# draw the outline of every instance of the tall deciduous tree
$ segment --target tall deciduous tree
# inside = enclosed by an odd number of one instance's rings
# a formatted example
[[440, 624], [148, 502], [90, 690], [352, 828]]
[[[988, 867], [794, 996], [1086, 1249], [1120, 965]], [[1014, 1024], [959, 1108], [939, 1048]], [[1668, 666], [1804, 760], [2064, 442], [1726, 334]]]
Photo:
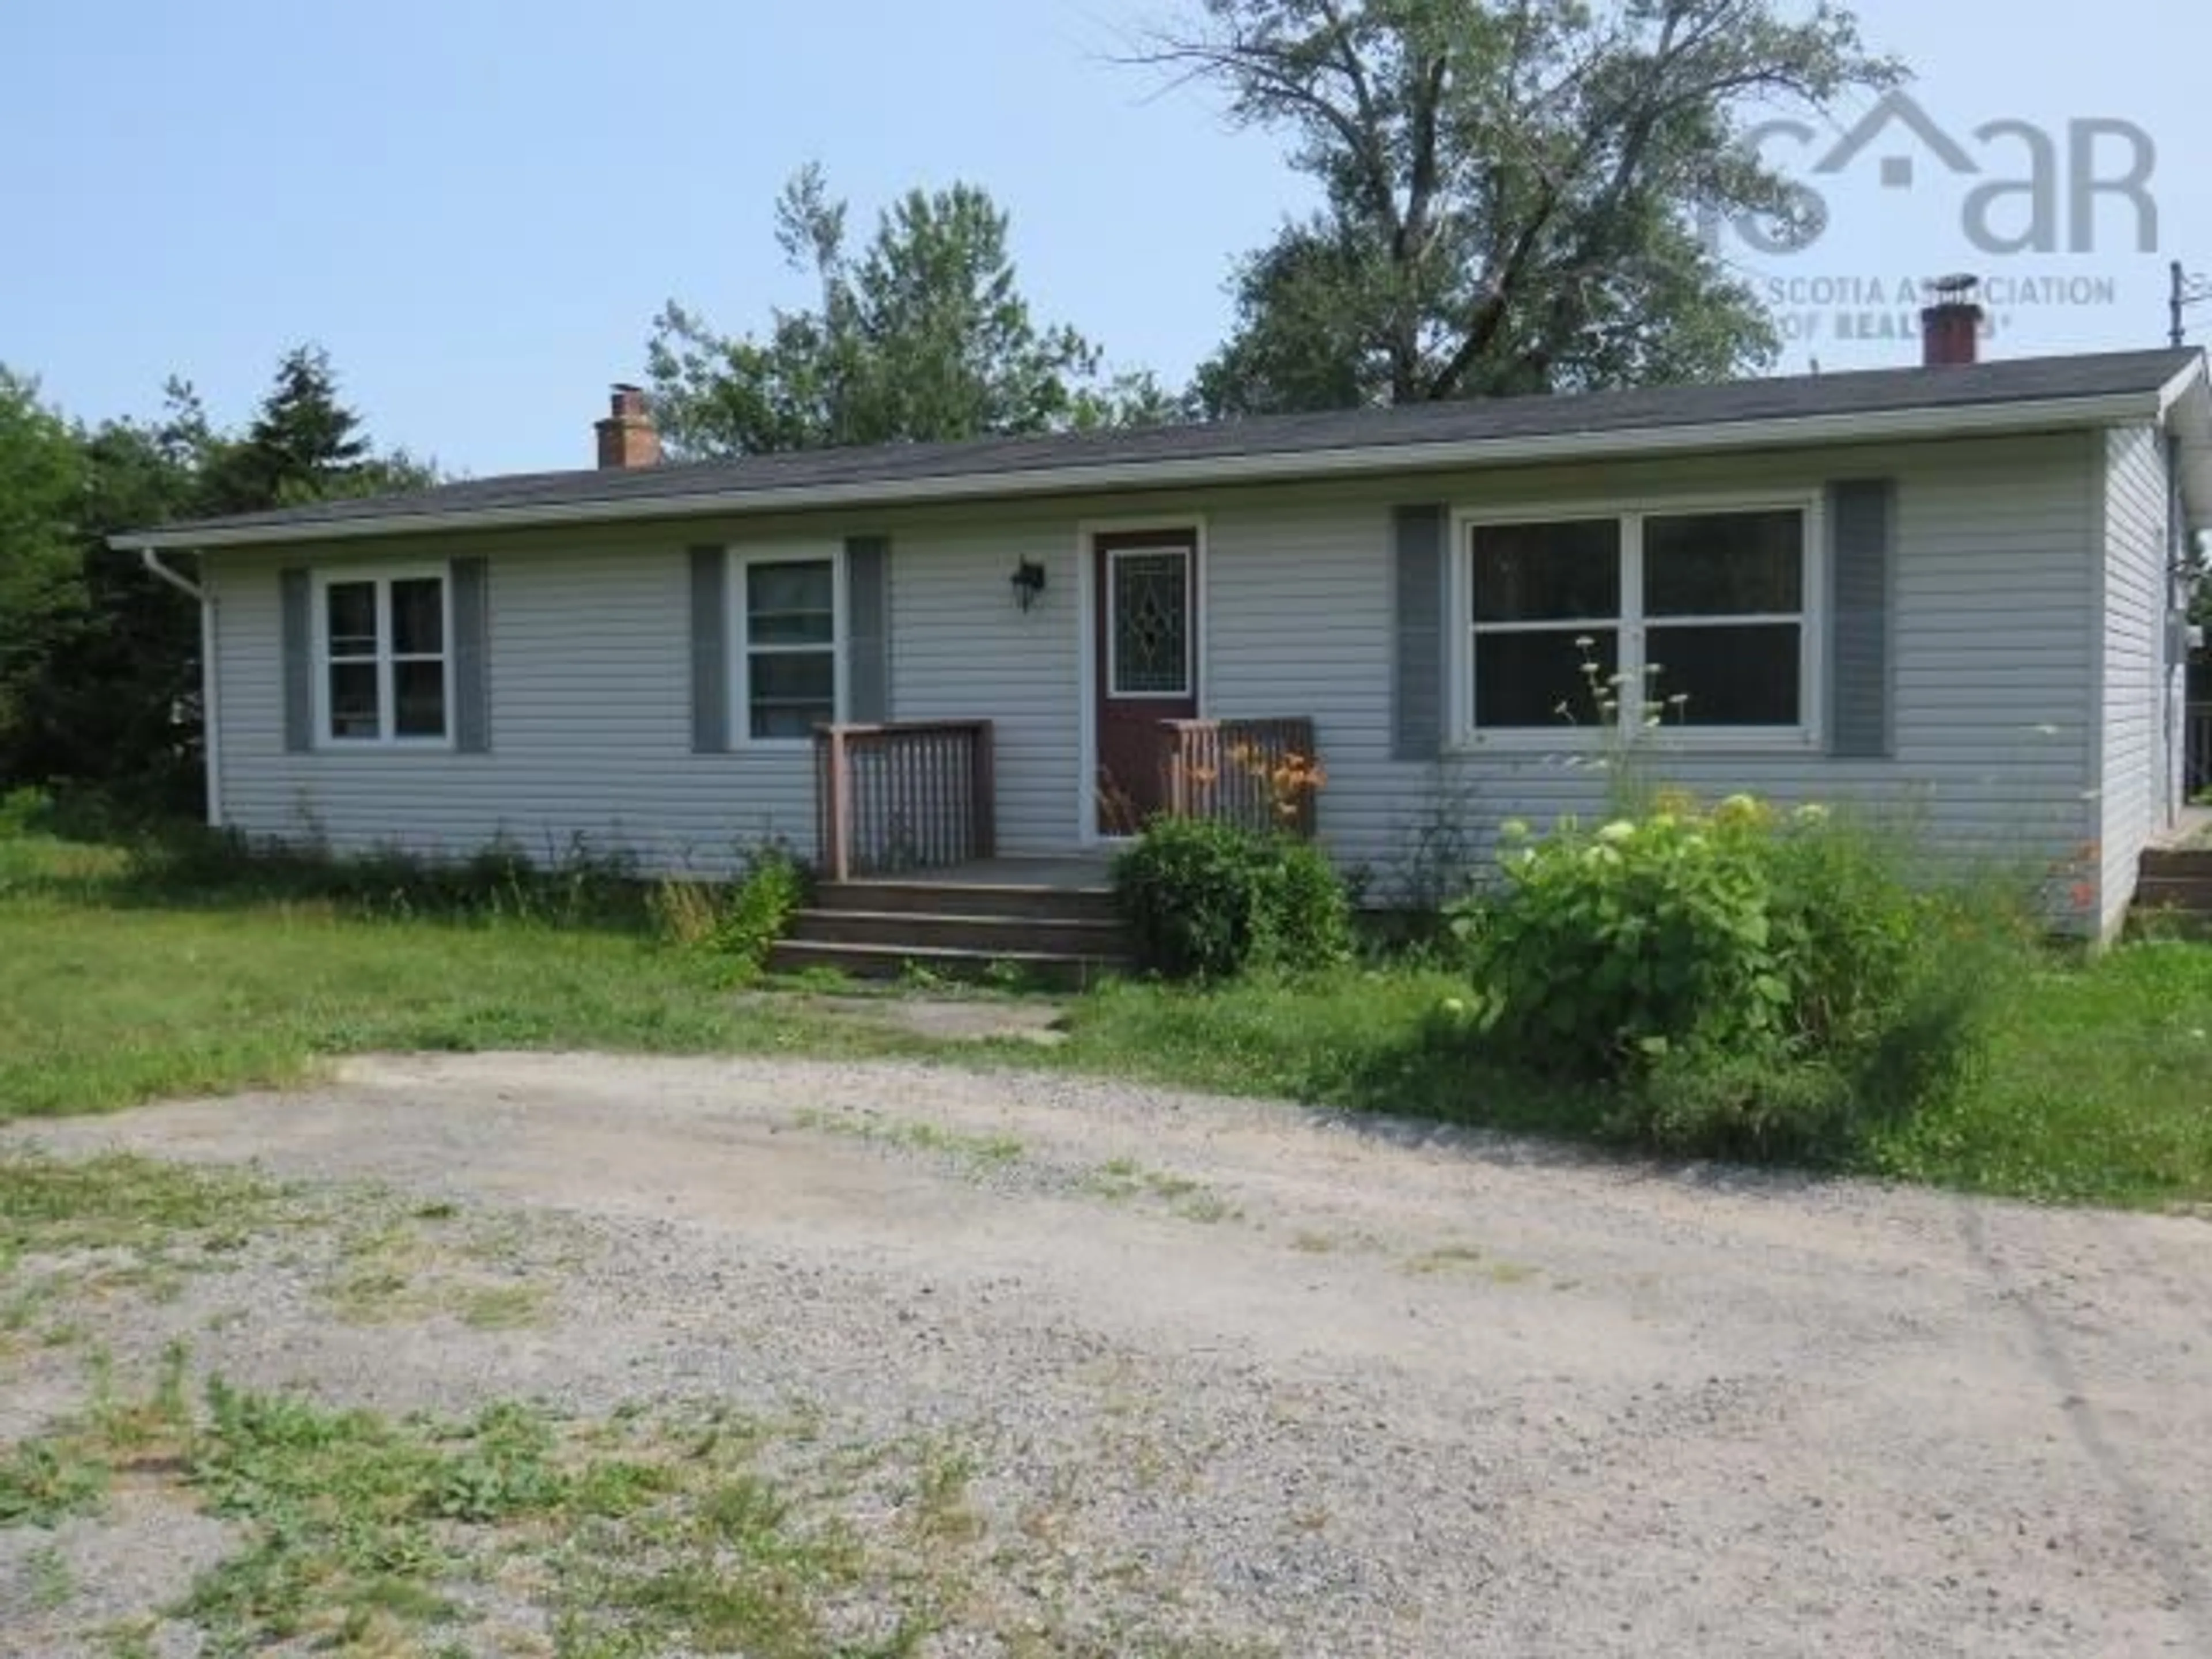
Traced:
[[43, 665], [48, 640], [82, 616], [86, 605], [76, 531], [88, 478], [83, 455], [73, 433], [61, 416], [40, 401], [36, 384], [0, 366], [0, 743], [21, 724], [24, 704]]
[[1218, 415], [1717, 378], [1770, 361], [1777, 343], [1767, 313], [1698, 233], [1713, 215], [1759, 214], [1790, 228], [1798, 198], [1741, 141], [1756, 112], [1825, 108], [1847, 93], [1893, 83], [1902, 70], [1864, 51], [1851, 14], [1823, 0], [1793, 21], [1771, 0], [1203, 0], [1184, 21], [1146, 40], [1137, 59], [1215, 86], [1237, 122], [1288, 133], [1296, 165], [1321, 185], [1324, 205], [1243, 264], [1232, 285], [1238, 313], [1233, 336], [1200, 373], [1200, 401]]
[[1037, 324], [1020, 289], [1007, 244], [1008, 219], [983, 191], [969, 185], [906, 194], [882, 216], [872, 240], [855, 256], [847, 247], [848, 204], [830, 198], [820, 168], [810, 165], [788, 183], [776, 204], [777, 241], [793, 268], [811, 273], [819, 295], [811, 309], [775, 312], [765, 336], [723, 337], [696, 312], [671, 301], [656, 319], [647, 353], [657, 420], [672, 449], [686, 456], [738, 455], [849, 444], [962, 439], [1176, 417], [1181, 407], [1146, 375], [1100, 380], [1098, 349], [1072, 326]]

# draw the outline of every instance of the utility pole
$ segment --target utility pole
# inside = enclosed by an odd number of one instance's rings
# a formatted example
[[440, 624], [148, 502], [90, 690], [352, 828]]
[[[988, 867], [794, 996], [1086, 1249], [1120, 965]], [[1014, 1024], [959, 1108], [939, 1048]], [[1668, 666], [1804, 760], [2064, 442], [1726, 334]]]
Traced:
[[2178, 349], [2186, 343], [2185, 313], [2191, 307], [2212, 301], [2212, 279], [2200, 274], [2193, 276], [2186, 272], [2181, 261], [2176, 259], [2170, 265], [2171, 286], [2170, 311], [2171, 325], [2170, 344]]

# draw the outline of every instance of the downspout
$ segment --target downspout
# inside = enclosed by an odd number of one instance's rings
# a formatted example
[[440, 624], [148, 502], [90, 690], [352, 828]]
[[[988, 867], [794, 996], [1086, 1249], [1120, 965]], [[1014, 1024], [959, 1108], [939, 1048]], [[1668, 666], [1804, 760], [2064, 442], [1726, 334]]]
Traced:
[[210, 827], [221, 828], [223, 821], [220, 780], [220, 726], [216, 652], [216, 608], [214, 598], [203, 585], [193, 581], [162, 562], [160, 552], [151, 547], [141, 549], [143, 565], [149, 574], [195, 601], [199, 610], [201, 640], [203, 742], [206, 796], [206, 820]]

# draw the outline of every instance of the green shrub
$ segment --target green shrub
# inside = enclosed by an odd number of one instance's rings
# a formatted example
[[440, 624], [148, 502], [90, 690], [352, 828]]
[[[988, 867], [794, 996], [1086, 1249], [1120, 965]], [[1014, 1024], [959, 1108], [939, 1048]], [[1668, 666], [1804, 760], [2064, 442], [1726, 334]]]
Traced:
[[774, 945], [787, 932], [793, 915], [807, 902], [810, 882], [805, 867], [786, 846], [771, 842], [744, 853], [737, 878], [726, 884], [686, 881], [664, 881], [654, 890], [651, 905], [659, 931], [671, 943], [710, 953], [738, 981], [750, 980], [761, 971]]
[[0, 794], [0, 837], [24, 836], [44, 828], [53, 811], [55, 804], [52, 797], [46, 789], [23, 785]]
[[1707, 813], [1677, 796], [1644, 815], [1589, 829], [1570, 823], [1540, 841], [1519, 831], [1502, 860], [1503, 884], [1455, 913], [1476, 990], [1485, 1044], [1496, 1057], [1522, 1068], [1615, 1085], [1617, 1133], [1667, 1151], [1802, 1158], [1841, 1150], [1864, 1126], [1945, 1097], [1968, 1075], [1978, 1054], [1985, 1010], [2000, 985], [2017, 917], [2001, 896], [1917, 882], [1911, 848], [1899, 840], [1808, 808], [1787, 816], [1741, 795]]
[[787, 847], [770, 842], [748, 854], [716, 938], [717, 947], [744, 969], [756, 971], [764, 964], [770, 948], [787, 933], [793, 915], [807, 903], [809, 883], [805, 869]]
[[1166, 977], [1223, 979], [1261, 963], [1298, 971], [1343, 961], [1351, 949], [1350, 906], [1343, 883], [1320, 849], [1282, 833], [1255, 831], [1213, 820], [1161, 817], [1115, 859], [1114, 886], [1142, 967]]

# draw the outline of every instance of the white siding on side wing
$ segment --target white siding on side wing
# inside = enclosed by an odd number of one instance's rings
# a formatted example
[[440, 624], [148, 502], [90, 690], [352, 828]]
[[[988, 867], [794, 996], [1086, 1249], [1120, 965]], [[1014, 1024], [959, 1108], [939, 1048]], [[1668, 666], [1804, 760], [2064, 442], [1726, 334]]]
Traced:
[[[999, 849], [1006, 854], [1065, 852], [1078, 838], [1079, 592], [1074, 530], [1064, 520], [981, 517], [965, 527], [935, 520], [894, 535], [890, 558], [891, 713], [897, 720], [990, 719], [994, 722]], [[1047, 582], [1028, 612], [1018, 608], [1010, 578], [1024, 558], [1044, 568]]]
[[[1998, 857], [2040, 878], [2078, 854], [2096, 828], [2088, 798], [2095, 742], [2094, 631], [2100, 440], [2081, 434], [1997, 442], [1959, 442], [1906, 450], [1607, 470], [1580, 478], [1465, 477], [1396, 497], [1465, 507], [1538, 499], [1615, 500], [1673, 492], [1819, 487], [1833, 477], [1894, 477], [1899, 485], [1894, 573], [1894, 758], [1835, 762], [1816, 753], [1656, 754], [1653, 775], [1710, 794], [1750, 789], [1790, 801], [1850, 802], [1912, 821], [1943, 848]], [[1215, 511], [1209, 519], [1207, 713], [1220, 715], [1314, 715], [1328, 782], [1319, 803], [1323, 836], [1343, 861], [1370, 869], [1382, 902], [1413, 872], [1418, 848], [1441, 826], [1486, 854], [1501, 821], [1604, 811], [1607, 786], [1585, 756], [1491, 753], [1413, 765], [1390, 758], [1389, 501], [1302, 506], [1290, 501]]]
[[2169, 728], [2174, 702], [2173, 676], [2168, 671], [2169, 484], [2160, 434], [2148, 426], [2116, 428], [2106, 436], [2108, 460], [2103, 502], [2105, 544], [2100, 708], [2103, 731], [2100, 805], [2101, 923], [2106, 934], [2120, 927], [2134, 893], [2142, 852], [2167, 823], [2176, 796], [2173, 772], [2179, 745]]
[[687, 562], [680, 544], [493, 554], [488, 575], [492, 753], [478, 755], [398, 751], [289, 753], [284, 750], [278, 569], [300, 559], [275, 555], [228, 555], [216, 562], [226, 823], [249, 837], [324, 841], [341, 851], [389, 847], [428, 856], [465, 856], [503, 836], [535, 859], [556, 861], [580, 849], [631, 852], [650, 870], [725, 870], [738, 843], [778, 835], [811, 850], [814, 805], [809, 759], [791, 750], [700, 755], [691, 753]]

